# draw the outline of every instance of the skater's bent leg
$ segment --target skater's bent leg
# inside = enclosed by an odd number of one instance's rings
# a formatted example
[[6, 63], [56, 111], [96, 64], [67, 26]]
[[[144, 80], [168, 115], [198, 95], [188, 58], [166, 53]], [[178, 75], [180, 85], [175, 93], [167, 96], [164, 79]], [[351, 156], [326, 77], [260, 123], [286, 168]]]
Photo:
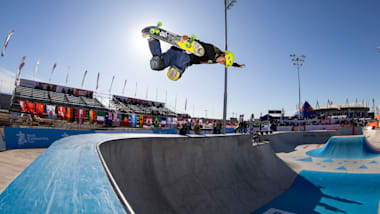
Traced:
[[191, 59], [191, 55], [187, 54], [183, 51], [178, 53], [176, 59], [175, 64], [179, 69], [184, 70], [190, 65]]
[[167, 64], [166, 64], [163, 56], [153, 56], [151, 60], [150, 61], [150, 65], [152, 70], [160, 71], [166, 68], [167, 66]]
[[151, 38], [148, 41], [150, 50], [153, 56], [161, 56], [162, 54], [161, 48], [159, 40]]

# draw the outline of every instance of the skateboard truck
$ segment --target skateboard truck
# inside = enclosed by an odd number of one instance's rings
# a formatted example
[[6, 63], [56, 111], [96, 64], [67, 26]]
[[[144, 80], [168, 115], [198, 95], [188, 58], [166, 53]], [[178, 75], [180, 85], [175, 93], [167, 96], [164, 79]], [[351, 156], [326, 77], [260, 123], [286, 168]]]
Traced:
[[153, 34], [159, 34], [160, 32], [160, 30], [158, 28], [162, 26], [162, 22], [159, 21], [156, 26], [156, 28], [150, 28], [150, 33]]
[[190, 48], [192, 45], [192, 43], [195, 39], [196, 38], [195, 35], [192, 34], [190, 37], [191, 38], [188, 38], [185, 44], [187, 48]]

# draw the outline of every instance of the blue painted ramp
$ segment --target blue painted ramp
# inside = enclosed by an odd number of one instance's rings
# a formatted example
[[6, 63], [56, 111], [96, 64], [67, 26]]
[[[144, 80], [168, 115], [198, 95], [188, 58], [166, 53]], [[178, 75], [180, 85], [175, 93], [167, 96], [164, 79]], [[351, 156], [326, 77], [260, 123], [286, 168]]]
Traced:
[[380, 174], [367, 174], [337, 173], [309, 171], [304, 170], [299, 174], [290, 188], [278, 197], [259, 209], [252, 213], [256, 214], [263, 213], [271, 209], [295, 213], [321, 213], [325, 214], [336, 213], [376, 213], [378, 209], [380, 196]]
[[370, 146], [363, 136], [357, 137], [331, 137], [327, 143], [323, 147], [307, 152], [306, 154], [314, 157], [327, 158], [352, 159], [364, 159], [373, 158], [379, 156], [379, 153]]
[[14, 180], [0, 196], [0, 213], [79, 213], [127, 213], [114, 191], [108, 179], [100, 161], [96, 149], [96, 143], [102, 140], [111, 138], [107, 135], [103, 134], [94, 134], [92, 135], [80, 135], [63, 138], [52, 145], [42, 154], [19, 176]]

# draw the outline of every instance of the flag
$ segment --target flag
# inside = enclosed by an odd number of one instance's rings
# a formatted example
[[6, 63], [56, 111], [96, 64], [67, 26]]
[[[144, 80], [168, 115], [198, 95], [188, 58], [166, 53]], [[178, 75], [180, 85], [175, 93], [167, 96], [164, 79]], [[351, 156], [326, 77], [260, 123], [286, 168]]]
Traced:
[[20, 64], [16, 75], [15, 86], [17, 86], [17, 84], [21, 71], [25, 64], [25, 61], [26, 57], [25, 55], [22, 59], [22, 62]]
[[55, 109], [56, 106], [52, 105], [46, 105], [46, 107], [47, 113], [49, 118], [56, 118]]
[[87, 74], [87, 70], [85, 70], [84, 74], [81, 85], [81, 88], [83, 88], [84, 82]]
[[114, 111], [113, 115], [112, 126], [116, 126], [114, 127], [120, 126], [120, 120], [121, 122], [120, 117], [120, 113], [115, 113]]
[[69, 75], [70, 69], [71, 69], [69, 65], [67, 71], [66, 75], [66, 79], [65, 83], [67, 86]]
[[40, 61], [40, 59], [38, 59], [36, 65], [34, 74], [33, 79], [34, 80], [35, 80], [36, 74], [38, 70]]
[[138, 121], [140, 129], [141, 128], [143, 128], [144, 122], [144, 116], [142, 115], [139, 116], [139, 121]]
[[135, 114], [131, 114], [130, 117], [130, 127], [136, 127], [137, 123], [137, 115]]
[[161, 127], [166, 127], [167, 120], [166, 117], [162, 117], [161, 120]]
[[186, 97], [185, 104], [185, 113], [187, 109], [187, 99]]
[[111, 82], [109, 90], [110, 94], [111, 93], [112, 87], [114, 80], [115, 76], [113, 76]]
[[4, 44], [2, 51], [1, 56], [4, 56], [5, 54], [6, 48], [10, 39], [14, 33], [14, 30], [10, 30], [10, 32], [9, 32], [5, 41]]
[[27, 109], [28, 111], [31, 115], [33, 118], [35, 111], [35, 104], [27, 101], [26, 103], [27, 105]]
[[44, 109], [44, 104], [36, 104], [36, 111], [37, 115], [40, 115], [38, 116], [43, 117]]
[[74, 114], [74, 112], [73, 108], [71, 108], [67, 107], [66, 120], [69, 122], [73, 122]]
[[133, 97], [136, 97], [137, 93], [137, 81], [136, 83], [135, 92], [135, 96]]
[[55, 62], [54, 64], [49, 78], [49, 82], [51, 82], [51, 78], [55, 70], [57, 65], [56, 64]]
[[166, 123], [168, 128], [171, 128], [172, 126], [172, 119], [173, 118], [169, 117], [165, 119], [167, 120]]
[[146, 116], [146, 122], [145, 122], [147, 126], [151, 126], [153, 121], [152, 118], [152, 116]]
[[156, 115], [153, 119], [153, 121], [154, 127], [158, 128], [160, 125], [160, 118], [157, 116]]
[[103, 125], [102, 124], [104, 123], [105, 119], [105, 113], [103, 112], [97, 112], [96, 117], [97, 124]]
[[85, 117], [85, 110], [83, 109], [77, 109], [77, 123], [79, 124], [83, 124]]
[[89, 118], [90, 124], [94, 124], [96, 120], [96, 112], [94, 110], [90, 110], [89, 113]]
[[58, 112], [58, 116], [61, 120], [65, 120], [67, 115], [66, 114], [66, 108], [64, 107], [58, 106], [60, 107], [57, 107]]
[[125, 89], [127, 82], [127, 80], [125, 80], [122, 92], [123, 96], [124, 95]]
[[113, 117], [113, 113], [111, 112], [106, 112], [105, 115], [105, 122], [107, 126], [112, 126]]
[[123, 126], [127, 126], [128, 128], [129, 124], [129, 115], [123, 115]]
[[27, 112], [26, 103], [27, 102], [19, 100], [20, 109], [18, 110], [21, 112]]
[[96, 86], [96, 91], [98, 88], [99, 84], [100, 72], [98, 72]]

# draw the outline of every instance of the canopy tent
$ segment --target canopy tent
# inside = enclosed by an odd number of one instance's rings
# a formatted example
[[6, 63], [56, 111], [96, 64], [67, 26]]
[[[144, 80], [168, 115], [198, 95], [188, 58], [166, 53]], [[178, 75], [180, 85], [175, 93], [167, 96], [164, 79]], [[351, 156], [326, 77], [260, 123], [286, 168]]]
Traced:
[[298, 117], [301, 112], [301, 118], [309, 118], [316, 117], [320, 116], [311, 106], [306, 100], [304, 104], [303, 103], [301, 110], [300, 108], [300, 112], [296, 112], [294, 116], [291, 118], [298, 118]]

